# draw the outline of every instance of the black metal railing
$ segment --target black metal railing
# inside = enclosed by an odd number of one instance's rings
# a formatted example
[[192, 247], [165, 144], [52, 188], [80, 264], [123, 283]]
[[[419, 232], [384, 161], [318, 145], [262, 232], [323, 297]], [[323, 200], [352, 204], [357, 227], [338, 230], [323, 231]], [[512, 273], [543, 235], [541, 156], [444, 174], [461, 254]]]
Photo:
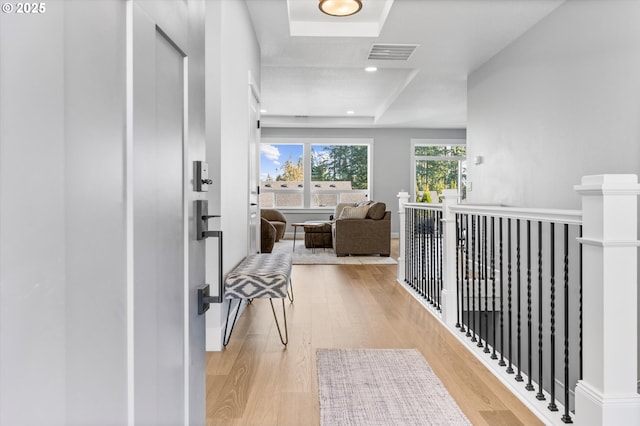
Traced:
[[[404, 209], [405, 217], [404, 259], [405, 271], [404, 281], [426, 304], [441, 312], [441, 292], [443, 288], [443, 275], [447, 262], [455, 262], [456, 304], [455, 327], [517, 382], [521, 382], [525, 392], [535, 392], [536, 399], [548, 402], [547, 409], [553, 411], [562, 410], [562, 422], [573, 423], [573, 391], [582, 374], [582, 262], [581, 247], [577, 240], [582, 231], [580, 215], [568, 216], [546, 214], [541, 211], [498, 208], [481, 208], [457, 205], [451, 209], [455, 222], [454, 238], [444, 235], [443, 208], [437, 205], [406, 204]], [[443, 257], [443, 246], [455, 243], [455, 256], [449, 251], [450, 259]]]
[[405, 239], [405, 282], [422, 298], [438, 310], [441, 310], [441, 294], [443, 283], [443, 255], [442, 209], [438, 206], [422, 208], [408, 208], [406, 216]]

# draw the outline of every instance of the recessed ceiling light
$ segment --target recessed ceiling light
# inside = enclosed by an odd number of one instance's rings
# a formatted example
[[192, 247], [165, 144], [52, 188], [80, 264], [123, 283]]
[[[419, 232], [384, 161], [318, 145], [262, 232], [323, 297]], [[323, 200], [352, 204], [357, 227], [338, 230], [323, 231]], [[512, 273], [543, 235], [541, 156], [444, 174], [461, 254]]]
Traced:
[[356, 113], [352, 110], [348, 110], [350, 111], [346, 111], [346, 112], [348, 115], [352, 115]]
[[375, 72], [377, 71], [377, 67], [373, 66], [369, 66], [365, 68], [365, 71], [368, 72]]

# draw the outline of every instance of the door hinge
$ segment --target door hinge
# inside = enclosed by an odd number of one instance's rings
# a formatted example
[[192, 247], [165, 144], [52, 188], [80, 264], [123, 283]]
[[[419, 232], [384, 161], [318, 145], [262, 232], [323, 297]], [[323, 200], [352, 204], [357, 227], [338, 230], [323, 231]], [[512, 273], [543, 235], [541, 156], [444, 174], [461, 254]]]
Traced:
[[257, 120], [257, 128], [260, 129], [260, 120]]

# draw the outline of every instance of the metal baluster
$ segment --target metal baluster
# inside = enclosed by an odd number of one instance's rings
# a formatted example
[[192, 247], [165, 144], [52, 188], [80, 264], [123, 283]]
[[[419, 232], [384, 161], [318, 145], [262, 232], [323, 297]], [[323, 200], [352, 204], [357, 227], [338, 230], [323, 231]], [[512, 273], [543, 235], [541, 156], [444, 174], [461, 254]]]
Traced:
[[568, 224], [564, 224], [564, 413], [561, 419], [564, 423], [573, 423], [572, 419], [569, 413], [569, 390], [570, 386], [569, 381], [569, 255], [568, 232]]
[[[420, 231], [415, 242], [414, 253], [414, 289], [421, 295], [420, 269], [422, 265], [421, 247], [422, 243], [422, 235]], [[422, 213], [421, 210], [416, 209], [415, 212], [414, 219], [416, 223], [416, 226], [420, 227], [420, 222]]]
[[478, 287], [478, 333], [478, 340], [477, 347], [484, 347], [482, 338], [483, 324], [482, 297], [482, 288], [483, 272], [482, 257], [483, 237], [482, 239], [483, 232], [482, 221], [480, 216], [478, 216], [477, 221], [477, 236], [478, 248], [477, 255], [478, 275], [478, 279], [477, 283]]
[[413, 258], [413, 243], [415, 236], [416, 231], [413, 224], [413, 209], [407, 209], [409, 214], [406, 214], [407, 224], [405, 231], [405, 249], [406, 253], [405, 266], [405, 281], [413, 288], [412, 278]]
[[417, 253], [419, 249], [420, 239], [421, 238], [419, 226], [419, 210], [414, 209], [412, 217], [413, 221], [414, 230], [418, 232], [413, 236], [412, 245], [413, 263], [412, 270], [412, 286], [415, 291], [419, 294], [419, 283], [417, 278], [420, 265], [420, 258]]
[[535, 389], [532, 383], [532, 377], [533, 373], [532, 368], [532, 306], [531, 261], [531, 221], [527, 219], [527, 340], [527, 369], [528, 381], [525, 387], [526, 390], [531, 391]]
[[425, 249], [427, 252], [427, 262], [424, 273], [425, 277], [425, 290], [427, 294], [427, 301], [433, 306], [433, 289], [431, 285], [431, 265], [433, 265], [433, 227], [432, 223], [433, 217], [433, 210], [427, 210], [427, 222], [431, 228], [426, 228], [430, 231], [426, 235], [426, 240]]
[[434, 272], [434, 290], [435, 288], [434, 297], [435, 307], [440, 311], [440, 292], [439, 288], [440, 284], [439, 274], [440, 254], [439, 234], [440, 230], [440, 223], [439, 216], [440, 212], [436, 211], [435, 214], [435, 218], [436, 224], [434, 236], [434, 247], [435, 251], [434, 260], [435, 260], [433, 268]]
[[460, 258], [461, 242], [460, 235], [461, 231], [460, 222], [460, 215], [456, 214], [455, 218], [456, 222], [456, 256], [455, 260], [456, 270], [456, 286], [457, 290], [456, 294], [457, 316], [456, 328], [460, 328], [461, 324], [460, 315], [461, 310], [460, 301], [461, 288], [460, 271]]
[[[461, 321], [460, 332], [465, 332], [468, 328], [468, 322], [466, 327], [465, 324], [464, 318], [465, 306], [465, 281], [467, 284], [467, 291], [468, 289], [468, 262], [467, 258], [468, 244], [467, 219], [467, 215], [461, 215], [460, 221], [461, 225], [461, 245], [463, 246], [461, 264], [462, 271], [461, 272], [461, 282], [460, 286], [461, 290], [460, 298], [461, 306]], [[468, 296], [468, 290], [467, 292], [467, 298]], [[467, 319], [468, 321], [468, 314]]]
[[406, 227], [405, 234], [405, 248], [406, 252], [405, 267], [405, 281], [413, 288], [412, 278], [413, 256], [413, 240], [415, 236], [415, 230], [413, 227], [413, 209], [407, 208], [407, 212], [406, 217], [408, 222]]
[[512, 248], [511, 225], [511, 218], [507, 218], [507, 234], [508, 242], [507, 253], [508, 257], [507, 261], [508, 281], [507, 288], [508, 286], [508, 355], [509, 363], [506, 371], [509, 375], [514, 373], [512, 366], [512, 322]]
[[[432, 250], [430, 249], [431, 239], [431, 233], [427, 232], [425, 235], [425, 263], [423, 272], [424, 276], [425, 293], [427, 296], [427, 301], [432, 304], [432, 295], [430, 278], [430, 270], [432, 262]], [[425, 213], [427, 219], [427, 223], [430, 223], [432, 212], [431, 210], [426, 210]]]
[[432, 231], [430, 235], [430, 257], [431, 261], [429, 267], [430, 282], [431, 305], [434, 306], [436, 305], [435, 275], [436, 253], [435, 245], [436, 239], [435, 240], [436, 227], [436, 212], [432, 210], [431, 212], [432, 227]]
[[[582, 244], [579, 244], [579, 300], [578, 304], [579, 316], [579, 371], [578, 380], [583, 380], [583, 336], [582, 332], [583, 316], [582, 318], [583, 312], [583, 269], [583, 262], [582, 264], [583, 257]], [[579, 237], [582, 238], [582, 224], [579, 227]]]
[[538, 382], [539, 390], [535, 397], [539, 400], [546, 400], [543, 391], [543, 283], [542, 242], [542, 222], [538, 221], [538, 226], [538, 339], [539, 373]]
[[426, 295], [424, 287], [424, 280], [423, 276], [424, 266], [426, 262], [425, 239], [426, 237], [425, 232], [425, 211], [420, 209], [420, 214], [418, 217], [418, 223], [421, 231], [419, 238], [420, 263], [418, 269], [420, 277], [418, 281], [419, 291], [422, 297], [422, 298], [426, 298]]
[[517, 289], [516, 287], [517, 295], [517, 335], [516, 333], [517, 341], [516, 353], [517, 361], [517, 373], [514, 379], [519, 382], [523, 381], [523, 378], [521, 374], [521, 368], [522, 364], [521, 359], [521, 260], [520, 262], [521, 254], [520, 219], [516, 219], [516, 270], [517, 274], [516, 281]]
[[504, 307], [503, 300], [504, 296], [503, 275], [503, 219], [501, 216], [499, 219], [499, 263], [500, 285], [500, 289], [501, 293], [500, 298], [500, 360], [498, 365], [503, 367], [507, 365], [504, 360]]
[[466, 283], [466, 290], [467, 305], [466, 303], [467, 311], [467, 322], [466, 337], [471, 337], [470, 328], [471, 328], [470, 309], [470, 291], [469, 274], [470, 270], [469, 257], [470, 250], [469, 239], [470, 238], [469, 215], [465, 215], [466, 221], [466, 253], [465, 257], [466, 263], [465, 275]]
[[555, 224], [551, 222], [550, 227], [550, 304], [551, 308], [550, 313], [550, 402], [547, 408], [551, 411], [558, 411], [558, 408], [555, 402]]
[[495, 291], [496, 291], [495, 278], [495, 217], [491, 216], [491, 240], [490, 263], [491, 272], [492, 292], [492, 348], [492, 352], [491, 359], [495, 360], [497, 359], [496, 348], [496, 323], [495, 319], [496, 311], [496, 304]]
[[420, 235], [419, 246], [420, 260], [419, 273], [419, 277], [418, 281], [421, 295], [424, 299], [426, 296], [424, 287], [425, 283], [424, 271], [426, 263], [425, 238], [426, 238], [425, 233], [423, 226], [425, 218], [426, 211], [420, 209], [419, 221], [422, 231]]
[[437, 244], [439, 249], [439, 253], [438, 260], [439, 260], [438, 267], [438, 285], [437, 298], [438, 302], [437, 304], [439, 312], [442, 310], [441, 303], [441, 296], [443, 284], [443, 228], [442, 230], [443, 224], [442, 220], [443, 216], [443, 212], [441, 210], [438, 214], [438, 225], [439, 231], [438, 235]]
[[[412, 288], [417, 291], [419, 290], [416, 279], [417, 275], [417, 271], [419, 267], [419, 258], [416, 253], [418, 249], [416, 244], [419, 244], [420, 233], [418, 232], [412, 237], [412, 259], [411, 278]], [[413, 208], [412, 214], [412, 218], [414, 229], [417, 224], [417, 216], [419, 211]]]
[[427, 223], [431, 224], [427, 236], [425, 248], [428, 252], [428, 261], [425, 269], [426, 285], [426, 290], [428, 297], [428, 302], [433, 306], [433, 294], [431, 270], [433, 262], [433, 250], [432, 245], [433, 241], [432, 236], [433, 238], [433, 211], [429, 210], [427, 212]]
[[417, 264], [417, 259], [415, 254], [416, 246], [415, 248], [416, 241], [416, 237], [419, 237], [419, 233], [416, 232], [415, 224], [416, 220], [416, 210], [412, 208], [410, 217], [413, 234], [410, 235], [411, 256], [407, 258], [410, 262], [410, 266], [409, 270], [410, 272], [409, 277], [412, 289], [416, 290], [415, 277], [415, 272]]
[[488, 279], [489, 281], [488, 275], [487, 248], [487, 217], [483, 215], [483, 252], [484, 274], [484, 285], [485, 297], [484, 304], [485, 326], [485, 344], [484, 353], [489, 353], [488, 337], [489, 333], [488, 326]]
[[[426, 253], [426, 235], [424, 231], [421, 233], [420, 246], [420, 260], [421, 260], [419, 272], [420, 276], [419, 281], [420, 291], [423, 298], [427, 298], [427, 294], [425, 290], [425, 283]], [[426, 215], [426, 211], [421, 209], [420, 214], [420, 219], [421, 223], [424, 223]]]
[[475, 304], [476, 290], [476, 270], [475, 266], [476, 256], [476, 216], [473, 214], [471, 218], [472, 222], [472, 236], [471, 251], [472, 269], [471, 273], [472, 285], [472, 309], [470, 312], [472, 313], [471, 324], [471, 328], [473, 329], [472, 342], [477, 342], [476, 333], [477, 331], [475, 317], [475, 310], [476, 302]]
[[429, 235], [429, 245], [430, 261], [428, 273], [429, 273], [429, 280], [430, 302], [432, 306], [435, 306], [435, 278], [434, 274], [435, 256], [435, 249], [434, 245], [435, 241], [436, 224], [435, 211], [431, 210], [430, 213], [430, 218], [432, 225], [431, 232]]
[[[422, 232], [419, 232], [417, 240], [414, 255], [415, 253], [415, 277], [414, 275], [415, 288], [420, 295], [423, 296], [421, 288], [421, 282], [420, 273], [422, 266], [423, 259], [422, 252]], [[417, 226], [419, 227], [421, 226], [420, 222], [422, 219], [422, 211], [417, 209], [416, 208], [416, 213], [415, 218]]]

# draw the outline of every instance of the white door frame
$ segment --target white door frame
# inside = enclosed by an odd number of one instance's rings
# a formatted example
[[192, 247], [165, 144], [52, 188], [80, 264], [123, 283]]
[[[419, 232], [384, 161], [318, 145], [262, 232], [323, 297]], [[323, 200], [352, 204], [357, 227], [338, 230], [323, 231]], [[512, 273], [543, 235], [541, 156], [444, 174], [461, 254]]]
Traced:
[[[249, 190], [248, 197], [248, 224], [249, 228], [247, 246], [248, 254], [254, 254], [260, 250], [260, 217], [259, 196], [260, 174], [260, 129], [258, 125], [260, 117], [260, 94], [259, 89], [252, 75], [251, 71], [249, 71], [248, 80], [248, 112], [249, 116], [248, 143], [249, 160], [248, 171]], [[251, 220], [254, 214], [256, 215], [255, 220]], [[256, 202], [256, 206], [251, 205]]]

